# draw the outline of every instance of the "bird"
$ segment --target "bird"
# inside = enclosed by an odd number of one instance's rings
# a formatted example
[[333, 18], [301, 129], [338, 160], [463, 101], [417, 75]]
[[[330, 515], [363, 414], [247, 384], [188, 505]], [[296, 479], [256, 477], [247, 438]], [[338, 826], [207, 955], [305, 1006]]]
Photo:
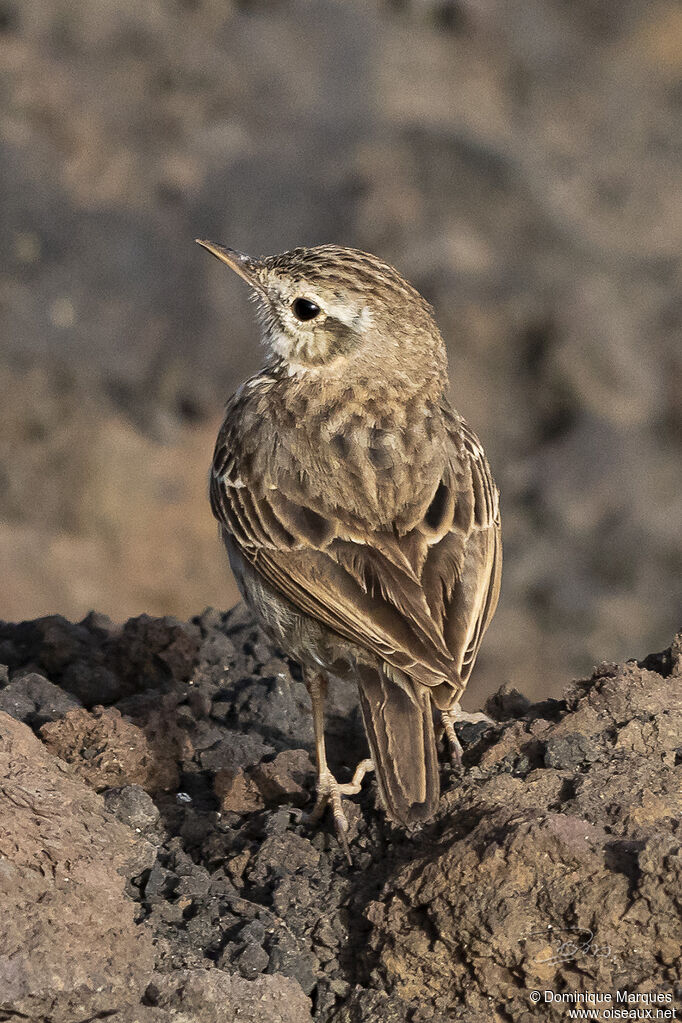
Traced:
[[[390, 264], [366, 252], [333, 244], [295, 248], [282, 254], [255, 258], [220, 244], [197, 238], [197, 243], [246, 281], [256, 307], [265, 354], [263, 368], [238, 388], [227, 404], [210, 471], [210, 500], [239, 590], [274, 643], [301, 666], [311, 700], [317, 760], [317, 797], [309, 820], [319, 821], [330, 804], [338, 841], [351, 863], [343, 796], [358, 793], [366, 771], [375, 770], [380, 800], [389, 819], [407, 829], [434, 817], [441, 797], [437, 739], [445, 732], [455, 761], [461, 752], [453, 724], [465, 715], [459, 703], [498, 601], [502, 560], [499, 493], [480, 441], [450, 402], [446, 348], [430, 304]], [[324, 699], [330, 679], [355, 680], [370, 754], [358, 765], [351, 782], [339, 783], [327, 764], [324, 730]]]

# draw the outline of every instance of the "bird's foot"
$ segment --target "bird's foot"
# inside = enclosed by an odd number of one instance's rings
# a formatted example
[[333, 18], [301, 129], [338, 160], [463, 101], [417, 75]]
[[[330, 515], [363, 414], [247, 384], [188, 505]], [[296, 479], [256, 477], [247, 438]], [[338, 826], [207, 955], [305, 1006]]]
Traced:
[[354, 772], [351, 782], [343, 784], [341, 787], [344, 794], [358, 794], [361, 790], [362, 782], [366, 774], [370, 771], [374, 770], [374, 765], [371, 758], [366, 758], [358, 763]]
[[316, 801], [313, 810], [304, 819], [310, 824], [318, 824], [329, 804], [331, 806], [336, 836], [349, 864], [353, 865], [347, 835], [349, 828], [348, 820], [343, 809], [343, 796], [357, 794], [361, 789], [361, 784], [365, 774], [374, 767], [371, 759], [365, 759], [359, 763], [350, 782], [346, 783], [339, 783], [328, 768], [320, 772], [318, 779]]
[[443, 727], [450, 749], [451, 760], [454, 766], [460, 768], [462, 764], [463, 751], [454, 727], [455, 723], [466, 723], [470, 724], [485, 723], [493, 726], [497, 724], [489, 717], [481, 712], [468, 713], [462, 710], [460, 704], [456, 703], [448, 711], [441, 711], [441, 716]]

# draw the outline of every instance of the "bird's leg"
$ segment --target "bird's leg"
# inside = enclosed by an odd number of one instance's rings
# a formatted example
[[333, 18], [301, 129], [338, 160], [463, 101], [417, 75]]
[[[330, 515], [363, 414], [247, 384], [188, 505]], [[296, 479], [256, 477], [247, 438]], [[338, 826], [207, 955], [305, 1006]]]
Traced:
[[454, 726], [455, 722], [474, 723], [484, 723], [495, 725], [494, 721], [482, 712], [469, 713], [462, 710], [460, 705], [457, 701], [447, 710], [441, 710], [441, 718], [444, 731], [449, 743], [451, 758], [454, 766], [461, 767], [463, 751], [456, 734]]
[[342, 795], [347, 794], [354, 794], [359, 791], [362, 778], [371, 765], [371, 761], [362, 761], [358, 766], [351, 782], [344, 784], [338, 783], [327, 765], [324, 729], [324, 700], [327, 684], [326, 679], [321, 673], [306, 673], [306, 682], [311, 698], [318, 770], [317, 795], [315, 806], [306, 819], [313, 824], [320, 820], [328, 804], [331, 804], [336, 835], [348, 861], [352, 866], [352, 862], [347, 838], [348, 822], [342, 807]]
[[450, 752], [450, 759], [454, 767], [462, 767], [462, 759], [463, 751], [454, 729], [453, 718], [450, 711], [441, 711], [442, 730], [441, 735], [445, 733], [448, 741]]

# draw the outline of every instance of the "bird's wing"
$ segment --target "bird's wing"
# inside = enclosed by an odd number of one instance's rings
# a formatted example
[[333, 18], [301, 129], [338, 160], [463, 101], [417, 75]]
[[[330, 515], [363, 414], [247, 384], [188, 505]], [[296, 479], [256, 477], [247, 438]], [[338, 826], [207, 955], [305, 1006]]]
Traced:
[[454, 464], [465, 467], [464, 475], [456, 492], [455, 507], [451, 527], [438, 543], [430, 548], [422, 573], [422, 582], [432, 614], [441, 627], [446, 646], [455, 660], [462, 683], [466, 684], [473, 668], [483, 637], [493, 617], [499, 598], [502, 556], [499, 497], [486, 457], [476, 436], [463, 421], [450, 425], [449, 449], [457, 453]]
[[238, 458], [231, 453], [231, 438], [222, 434], [216, 447], [210, 485], [211, 506], [218, 520], [231, 535], [240, 552], [265, 580], [300, 610], [429, 687], [444, 686], [443, 706], [452, 700], [452, 688], [463, 689], [498, 598], [500, 559], [498, 495], [480, 445], [469, 429], [453, 416], [446, 440], [443, 474], [412, 529], [399, 536], [397, 529], [379, 532], [338, 510], [315, 508], [285, 495], [284, 490], [256, 474], [247, 483], [240, 474]]

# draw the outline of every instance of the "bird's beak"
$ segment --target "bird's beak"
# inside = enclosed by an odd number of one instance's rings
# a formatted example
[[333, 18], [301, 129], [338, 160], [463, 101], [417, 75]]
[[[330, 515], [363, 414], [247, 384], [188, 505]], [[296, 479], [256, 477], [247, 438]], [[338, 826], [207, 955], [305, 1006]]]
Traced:
[[229, 267], [241, 277], [252, 287], [260, 290], [261, 284], [258, 272], [263, 267], [261, 262], [240, 252], [206, 240], [196, 239], [197, 243]]

